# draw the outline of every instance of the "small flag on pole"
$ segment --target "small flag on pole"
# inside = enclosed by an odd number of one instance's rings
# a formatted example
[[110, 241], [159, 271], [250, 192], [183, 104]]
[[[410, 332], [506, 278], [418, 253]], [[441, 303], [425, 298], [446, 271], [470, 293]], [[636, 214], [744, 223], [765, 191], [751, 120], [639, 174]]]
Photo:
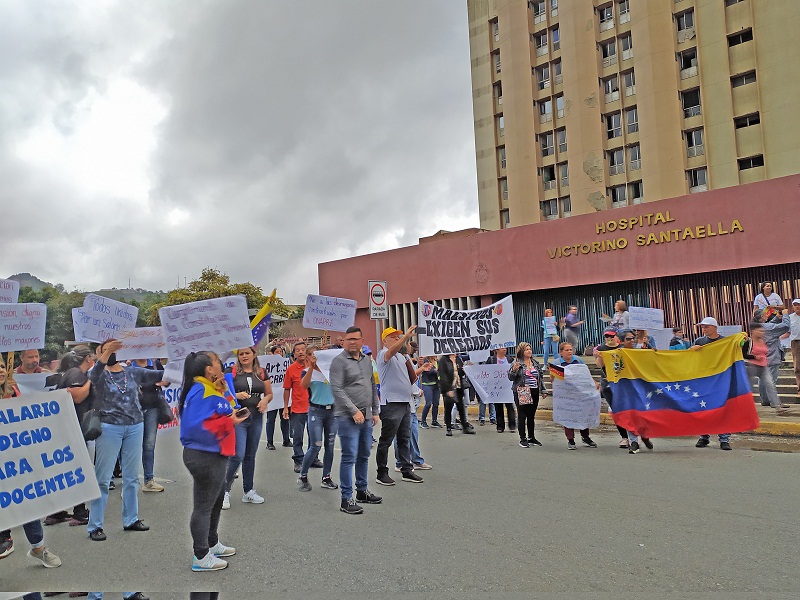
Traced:
[[271, 322], [273, 306], [276, 299], [276, 289], [273, 289], [265, 304], [252, 319], [251, 326], [254, 344], [257, 345], [265, 336]]

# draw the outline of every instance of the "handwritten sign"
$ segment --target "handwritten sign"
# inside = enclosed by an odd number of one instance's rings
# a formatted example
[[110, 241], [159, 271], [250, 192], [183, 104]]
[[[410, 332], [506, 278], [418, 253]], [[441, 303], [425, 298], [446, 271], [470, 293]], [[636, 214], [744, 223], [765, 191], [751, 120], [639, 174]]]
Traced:
[[304, 328], [328, 330], [343, 332], [354, 324], [357, 302], [351, 299], [314, 295], [308, 294], [305, 307], [303, 323]]
[[46, 516], [96, 498], [100, 495], [92, 464], [79, 426], [71, 396], [64, 389], [51, 392], [44, 392], [3, 400], [0, 412], [0, 450], [3, 456], [3, 476], [0, 480], [0, 529], [8, 529]]
[[167, 358], [166, 344], [164, 340], [161, 327], [147, 327], [145, 328], [134, 328], [121, 331], [117, 339], [122, 342], [122, 346], [116, 353], [118, 360], [140, 359], [151, 358]]
[[45, 347], [45, 332], [47, 308], [45, 304], [33, 303], [7, 303], [0, 305], [0, 352], [7, 352], [30, 349], [40, 349]]
[[601, 398], [588, 367], [584, 364], [565, 365], [565, 376], [563, 380], [557, 378], [553, 378], [553, 421], [565, 427], [577, 429], [591, 428], [599, 426]]
[[83, 306], [72, 310], [73, 325], [76, 342], [103, 342], [109, 339], [118, 338], [121, 331], [135, 327], [138, 316], [138, 308], [130, 305], [94, 294], [87, 294]]
[[508, 378], [509, 364], [490, 364], [488, 365], [465, 365], [464, 370], [480, 399], [485, 403], [513, 403], [512, 383]]
[[664, 329], [664, 313], [662, 309], [630, 306], [629, 309], [629, 325], [630, 329], [643, 329], [647, 330], [654, 329]]
[[419, 341], [419, 354], [425, 356], [467, 353], [478, 350], [492, 350], [503, 347], [515, 347], [516, 340], [513, 301], [510, 295], [503, 299], [484, 308], [464, 311], [443, 308], [419, 299], [417, 336]]
[[265, 376], [270, 378], [273, 391], [273, 398], [267, 406], [267, 411], [279, 409], [283, 409], [283, 394], [282, 387], [286, 371], [290, 363], [289, 359], [279, 355], [263, 355], [258, 357], [259, 365], [265, 370]]
[[18, 281], [12, 280], [0, 279], [0, 303], [18, 303], [20, 285]]
[[724, 325], [717, 328], [719, 335], [726, 337], [732, 336], [742, 332], [742, 325]]
[[652, 336], [655, 343], [655, 348], [659, 350], [668, 350], [670, 347], [670, 342], [674, 336], [673, 332], [671, 328], [653, 328], [648, 330], [648, 335]]
[[222, 353], [230, 350], [253, 346], [253, 341], [245, 296], [231, 296], [193, 302], [180, 305], [164, 307], [159, 310], [163, 334], [167, 347], [169, 361], [182, 360], [191, 352], [206, 350]]
[[550, 317], [544, 316], [545, 331], [546, 335], [557, 335], [556, 317], [552, 316]]

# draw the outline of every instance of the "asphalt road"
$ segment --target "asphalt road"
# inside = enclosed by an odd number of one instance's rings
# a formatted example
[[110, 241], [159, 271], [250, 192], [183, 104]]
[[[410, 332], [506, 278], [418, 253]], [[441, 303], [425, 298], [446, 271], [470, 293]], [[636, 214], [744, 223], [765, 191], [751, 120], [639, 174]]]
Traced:
[[[141, 590], [154, 598], [188, 598], [188, 590], [222, 590], [221, 598], [386, 596], [454, 598], [483, 597], [637, 598], [688, 597], [704, 594], [732, 597], [798, 597], [800, 582], [797, 554], [800, 454], [795, 446], [734, 437], [733, 452], [694, 448], [694, 439], [656, 440], [656, 451], [632, 455], [617, 448], [617, 433], [607, 430], [593, 436], [601, 447], [568, 452], [562, 430], [538, 425], [542, 448], [520, 449], [515, 433], [496, 434], [493, 427], [477, 427], [478, 435], [445, 437], [443, 430], [421, 430], [423, 457], [434, 466], [421, 485], [400, 482], [389, 488], [371, 483], [371, 491], [384, 497], [383, 505], [366, 507], [362, 516], [339, 513], [339, 491], [319, 489], [319, 470], [312, 471], [312, 493], [297, 492], [289, 447], [269, 452], [262, 447], [257, 458], [256, 489], [268, 499], [264, 505], [241, 504], [241, 478], [235, 481], [232, 508], [222, 515], [221, 540], [239, 550], [225, 571], [195, 574], [189, 569], [192, 553], [188, 528], [192, 483], [180, 459], [180, 447], [175, 431], [158, 435], [156, 470], [158, 477], [172, 481], [164, 493], [140, 495], [140, 515], [152, 528], [144, 533], [121, 531], [119, 491], [111, 493], [106, 516], [107, 542], [90, 542], [83, 527], [46, 526], [46, 543], [64, 562], [59, 569], [44, 569], [25, 556], [28, 547], [21, 528], [14, 529], [16, 552], [0, 562], [0, 590]], [[372, 455], [370, 481], [376, 477]], [[333, 477], [338, 481], [338, 456]]]

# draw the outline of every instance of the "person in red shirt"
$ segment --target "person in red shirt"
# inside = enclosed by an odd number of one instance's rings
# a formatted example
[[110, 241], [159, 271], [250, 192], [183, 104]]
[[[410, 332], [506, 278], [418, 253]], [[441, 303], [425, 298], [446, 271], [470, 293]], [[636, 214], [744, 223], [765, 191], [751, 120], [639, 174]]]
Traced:
[[[283, 418], [289, 418], [293, 449], [294, 472], [299, 473], [305, 453], [303, 448], [304, 434], [307, 424], [309, 401], [308, 390], [301, 385], [303, 371], [307, 369], [308, 363], [306, 356], [306, 342], [300, 341], [295, 344], [293, 350], [294, 362], [287, 368], [284, 378], [283, 386], [284, 390], [284, 401]], [[317, 459], [311, 467], [321, 468], [323, 463]], [[291, 397], [291, 406], [288, 405]]]
[[38, 350], [33, 349], [31, 350], [24, 350], [20, 352], [20, 364], [14, 372], [18, 374], [27, 374], [42, 373], [43, 371], [40, 365], [40, 356]]

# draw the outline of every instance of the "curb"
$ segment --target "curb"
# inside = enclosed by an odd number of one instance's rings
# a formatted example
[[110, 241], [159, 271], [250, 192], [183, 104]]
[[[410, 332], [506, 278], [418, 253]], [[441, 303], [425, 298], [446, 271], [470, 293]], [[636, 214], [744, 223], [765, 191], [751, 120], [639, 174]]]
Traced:
[[[796, 422], [761, 421], [758, 429], [738, 433], [787, 437], [800, 437], [800, 423]], [[540, 421], [552, 421], [552, 410], [546, 409], [537, 409], [535, 420]], [[611, 416], [607, 413], [601, 413], [600, 418], [601, 425], [613, 426], [615, 425]], [[470, 405], [467, 409], [468, 414], [478, 416], [478, 406], [474, 405]]]

